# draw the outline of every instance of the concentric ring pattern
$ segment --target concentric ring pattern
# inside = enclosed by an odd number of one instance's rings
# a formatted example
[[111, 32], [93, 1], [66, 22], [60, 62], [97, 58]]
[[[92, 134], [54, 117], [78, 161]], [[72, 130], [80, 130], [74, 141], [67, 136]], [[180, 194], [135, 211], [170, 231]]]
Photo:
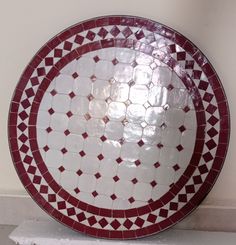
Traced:
[[73, 229], [93, 236], [114, 239], [128, 239], [142, 237], [159, 232], [175, 224], [191, 212], [203, 199], [213, 186], [222, 167], [227, 151], [229, 139], [229, 109], [222, 85], [213, 67], [199, 49], [186, 38], [171, 28], [147, 19], [129, 16], [106, 16], [84, 21], [65, 30], [46, 43], [33, 58], [23, 73], [13, 95], [9, 115], [9, 142], [13, 161], [20, 179], [31, 196], [41, 208], [58, 221]]

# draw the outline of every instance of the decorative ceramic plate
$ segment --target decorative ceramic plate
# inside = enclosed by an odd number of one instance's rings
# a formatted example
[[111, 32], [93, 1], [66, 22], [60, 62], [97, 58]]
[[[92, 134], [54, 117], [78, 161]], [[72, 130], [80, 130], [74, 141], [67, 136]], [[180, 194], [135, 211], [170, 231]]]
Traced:
[[142, 237], [159, 232], [175, 224], [191, 212], [203, 199], [212, 187], [223, 165], [229, 140], [229, 112], [225, 94], [216, 72], [201, 51], [181, 34], [159, 23], [138, 17], [118, 16], [109, 16], [92, 19], [72, 26], [51, 39], [33, 58], [23, 73], [17, 86], [11, 103], [9, 121], [9, 140], [13, 161], [21, 181], [36, 203], [52, 217], [75, 230], [97, 237], [125, 239]]

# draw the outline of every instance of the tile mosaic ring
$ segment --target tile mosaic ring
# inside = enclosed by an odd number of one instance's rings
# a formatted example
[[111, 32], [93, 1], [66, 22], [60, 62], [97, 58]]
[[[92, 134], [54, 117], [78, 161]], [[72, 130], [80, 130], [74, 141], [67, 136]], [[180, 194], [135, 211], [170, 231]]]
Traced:
[[142, 237], [159, 232], [177, 223], [197, 207], [213, 186], [221, 170], [227, 151], [229, 139], [229, 112], [227, 100], [221, 83], [215, 71], [207, 59], [197, 47], [186, 38], [171, 28], [147, 19], [129, 16], [106, 16], [96, 18], [79, 23], [61, 32], [42, 47], [26, 67], [17, 85], [11, 102], [8, 128], [10, 149], [15, 167], [22, 183], [36, 203], [53, 218], [72, 229], [97, 237], [116, 239], [129, 239]]

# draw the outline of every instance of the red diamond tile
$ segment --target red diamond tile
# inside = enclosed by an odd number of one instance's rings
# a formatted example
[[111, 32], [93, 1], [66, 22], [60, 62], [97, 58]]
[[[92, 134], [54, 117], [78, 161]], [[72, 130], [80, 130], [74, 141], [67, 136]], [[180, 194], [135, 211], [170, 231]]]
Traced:
[[66, 51], [71, 51], [72, 47], [72, 43], [67, 41], [65, 41], [64, 44], [63, 49], [68, 50]]
[[201, 77], [202, 72], [199, 70], [193, 70], [192, 78], [193, 77], [195, 79], [200, 79]]
[[135, 178], [134, 178], [130, 181], [134, 184], [135, 184], [139, 181]]
[[153, 187], [154, 187], [158, 184], [157, 183], [154, 179], [151, 183], [150, 181], [150, 185]]
[[123, 34], [125, 38], [127, 38], [133, 33], [129, 27], [127, 27], [122, 31], [122, 35]]
[[184, 149], [182, 145], [179, 145], [175, 148], [179, 151], [182, 151]]
[[86, 113], [84, 116], [84, 117], [87, 121], [91, 119], [91, 117], [89, 113]]
[[65, 201], [61, 201], [57, 203], [59, 211], [60, 210], [65, 209], [66, 208], [66, 204]]
[[178, 210], [178, 203], [172, 202], [170, 202], [170, 210], [176, 210], [174, 211]]
[[[25, 92], [27, 96], [27, 98], [29, 98], [35, 95], [35, 93], [33, 89], [34, 88], [29, 88], [25, 90]], [[33, 80], [31, 78], [31, 82], [34, 80], [36, 79], [37, 81], [38, 82], [33, 82], [32, 85], [33, 86], [40, 84], [39, 83], [38, 79], [36, 78], [33, 78]]]
[[100, 153], [97, 157], [100, 161], [105, 158], [104, 157], [102, 154], [101, 154]]
[[137, 144], [138, 144], [141, 148], [144, 144], [143, 140], [140, 140]]
[[70, 132], [68, 129], [64, 131], [64, 133], [67, 137], [70, 133]]
[[120, 33], [120, 31], [118, 27], [116, 26], [115, 26], [111, 29], [110, 33], [115, 37]]
[[177, 59], [178, 61], [183, 60], [187, 59], [186, 58], [186, 52], [177, 52]]
[[176, 163], [173, 167], [174, 170], [177, 171], [180, 169], [179, 165], [177, 164]]
[[80, 191], [78, 187], [77, 186], [74, 190], [74, 191], [77, 195]]
[[59, 58], [62, 57], [63, 51], [60, 49], [54, 49], [54, 57], [55, 57]]
[[90, 93], [87, 97], [89, 101], [92, 101], [94, 98], [95, 97], [91, 94]]
[[95, 198], [98, 194], [96, 191], [93, 191], [92, 194]]
[[95, 176], [97, 180], [98, 179], [102, 176], [101, 175], [98, 171], [94, 176]]
[[64, 172], [65, 168], [62, 166], [61, 166], [57, 169], [61, 172]]
[[167, 88], [169, 91], [173, 90], [174, 86], [171, 84], [170, 83], [167, 87]]
[[206, 162], [208, 162], [212, 160], [213, 158], [213, 157], [210, 152], [208, 152], [204, 154], [203, 157]]
[[113, 180], [116, 182], [120, 180], [120, 179], [117, 175], [113, 177]]
[[82, 212], [76, 215], [76, 216], [79, 222], [81, 222], [85, 220], [86, 220], [86, 216], [85, 216], [84, 212]]
[[84, 151], [80, 151], [79, 153], [81, 157], [84, 157], [86, 155]]
[[131, 197], [127, 200], [131, 203], [132, 203], [136, 200], [132, 197]]
[[203, 100], [209, 102], [213, 99], [214, 95], [206, 92], [203, 97]]
[[62, 148], [61, 151], [64, 155], [65, 154], [68, 152], [66, 148]]
[[100, 58], [98, 56], [94, 56], [96, 57], [93, 57], [93, 59], [95, 62], [95, 63], [99, 62]]
[[55, 111], [54, 111], [51, 107], [48, 111], [50, 115], [54, 114]]
[[208, 169], [206, 165], [205, 164], [200, 166], [199, 165], [198, 169], [201, 174], [204, 174], [208, 172]]
[[183, 125], [179, 127], [179, 130], [181, 133], [185, 131], [186, 129], [184, 125]]
[[183, 109], [184, 112], [186, 113], [191, 109], [187, 106], [185, 106]]
[[185, 187], [186, 191], [187, 194], [191, 193], [195, 193], [195, 189], [194, 185], [188, 185]]
[[21, 104], [24, 109], [28, 108], [31, 104], [30, 103], [28, 99], [26, 99], [22, 101]]
[[33, 159], [31, 156], [26, 155], [24, 159], [23, 160], [24, 163], [31, 164]]
[[119, 221], [116, 219], [114, 220], [109, 224], [113, 227], [113, 229], [117, 230], [121, 225]]
[[113, 200], [117, 199], [116, 195], [114, 194], [113, 194], [109, 197]]
[[95, 217], [93, 216], [92, 216], [87, 219], [90, 226], [92, 226], [97, 223], [97, 221]]
[[26, 124], [22, 122], [22, 124], [21, 122], [18, 126], [18, 129], [22, 131], [22, 132], [25, 131], [26, 127], [27, 128]]
[[84, 39], [84, 37], [80, 35], [76, 35], [75, 40], [74, 41], [79, 44], [81, 45], [83, 43]]
[[23, 120], [26, 120], [24, 119], [28, 118], [28, 114], [24, 111], [21, 111], [23, 112], [19, 113], [19, 117]]
[[123, 224], [123, 226], [127, 228], [128, 230], [132, 227], [133, 223], [131, 220], [128, 219], [127, 218]]
[[198, 88], [202, 90], [205, 90], [206, 91], [209, 85], [209, 83], [205, 81], [201, 80], [199, 83]]
[[43, 148], [46, 153], [49, 149], [49, 148], [47, 145], [43, 147]]
[[56, 195], [54, 194], [49, 194], [48, 197], [48, 202], [56, 202]]
[[203, 182], [203, 181], [200, 175], [196, 176], [194, 176], [193, 179], [193, 181], [195, 185], [200, 184], [204, 183]]
[[166, 218], [168, 215], [168, 210], [164, 209], [160, 209], [159, 214], [160, 217], [162, 217]]
[[160, 163], [158, 162], [157, 161], [154, 165], [155, 169], [156, 168], [160, 167]]
[[52, 66], [53, 64], [53, 58], [52, 57], [49, 57], [45, 58], [45, 65], [48, 66]]
[[106, 116], [101, 120], [103, 120], [105, 124], [110, 121], [108, 117]]
[[53, 130], [51, 129], [53, 128], [49, 127], [45, 130], [49, 133]]
[[82, 135], [82, 136], [85, 140], [88, 136], [88, 135], [85, 131]]
[[102, 228], [106, 227], [108, 224], [107, 220], [104, 218], [103, 218], [98, 222]]
[[35, 175], [33, 179], [33, 183], [36, 184], [40, 184], [41, 182], [42, 177], [40, 176]]
[[152, 214], [149, 214], [147, 218], [147, 221], [154, 224], [156, 222], [157, 218], [157, 216]]
[[80, 169], [76, 172], [78, 176], [82, 175], [83, 173]]
[[104, 28], [102, 27], [97, 34], [104, 39], [107, 35], [108, 33], [108, 31]]
[[37, 167], [31, 166], [30, 165], [27, 171], [29, 173], [33, 174], [34, 175], [35, 174], [37, 169], [35, 168]]
[[136, 166], [139, 166], [141, 163], [141, 161], [139, 160], [137, 160], [134, 162]]
[[19, 150], [24, 153], [27, 153], [29, 149], [29, 147], [27, 145], [23, 144], [20, 148]]
[[217, 107], [211, 104], [209, 104], [206, 109], [207, 112], [211, 114], [215, 114], [214, 113], [217, 109]]
[[18, 139], [22, 142], [25, 143], [28, 139], [28, 137], [26, 135], [22, 134], [21, 135]]
[[120, 157], [116, 159], [116, 162], [119, 164], [123, 161]]
[[107, 140], [107, 139], [104, 135], [100, 137], [101, 141], [103, 142]]
[[89, 30], [87, 33], [86, 38], [90, 40], [91, 41], [93, 41], [96, 35], [95, 33]]
[[218, 133], [218, 131], [214, 128], [212, 127], [211, 129], [207, 131], [207, 134], [211, 137], [213, 137], [217, 135]]
[[[34, 86], [38, 85], [39, 84], [39, 80], [38, 77], [32, 77], [34, 78], [30, 78], [31, 85]], [[33, 89], [32, 88], [28, 89], [33, 91]], [[27, 94], [28, 98], [29, 98], [29, 97]], [[35, 94], [31, 95], [32, 96]]]
[[70, 91], [69, 96], [71, 99], [75, 97], [76, 96], [74, 92], [71, 92]]
[[139, 64], [135, 61], [133, 61], [131, 64], [132, 67], [134, 68]]
[[192, 60], [186, 60], [185, 63], [185, 69], [191, 69], [191, 71], [194, 67], [194, 61]]
[[183, 202], [186, 203], [187, 201], [187, 195], [185, 194], [179, 194], [178, 196], [178, 200], [179, 202]]
[[148, 203], [150, 203], [154, 202], [152, 198], [148, 200]]
[[70, 111], [69, 110], [66, 114], [68, 117], [69, 119], [72, 115], [73, 117], [73, 113]]
[[72, 206], [71, 208], [68, 208], [67, 211], [68, 216], [72, 216], [76, 214], [75, 210]]
[[217, 145], [213, 139], [212, 139], [208, 141], [207, 140], [206, 144], [209, 150], [211, 150], [217, 146]]
[[144, 36], [145, 38], [144, 31], [143, 33], [142, 29], [139, 29], [135, 34], [136, 38], [139, 40], [143, 38]]
[[218, 117], [217, 119], [213, 114], [207, 121], [208, 122], [213, 126], [219, 121]]
[[77, 72], [74, 72], [72, 75], [73, 78], [75, 79], [79, 76]]
[[40, 76], [44, 76], [46, 73], [45, 68], [43, 67], [39, 67], [41, 68], [37, 68], [37, 74], [40, 78]]
[[53, 96], [55, 96], [57, 93], [58, 92], [54, 89], [49, 93]]
[[42, 185], [40, 187], [40, 193], [44, 193], [44, 194], [48, 193], [48, 186]]
[[115, 65], [119, 63], [119, 62], [115, 57], [112, 61], [113, 65]]
[[136, 225], [141, 228], [141, 226], [142, 228], [145, 221], [139, 217], [135, 220], [134, 224], [135, 222], [135, 226]]

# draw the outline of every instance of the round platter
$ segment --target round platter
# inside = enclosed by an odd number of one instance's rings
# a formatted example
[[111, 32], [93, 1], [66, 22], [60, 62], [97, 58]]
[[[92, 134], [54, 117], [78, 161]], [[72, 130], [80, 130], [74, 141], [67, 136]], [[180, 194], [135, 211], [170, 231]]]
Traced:
[[142, 237], [159, 232], [177, 223], [197, 207], [212, 187], [222, 167], [228, 146], [229, 136], [229, 110], [224, 90], [214, 69], [200, 50], [186, 38], [171, 28], [147, 19], [129, 16], [105, 16], [82, 22], [65, 30], [46, 43], [33, 58], [23, 73], [13, 95], [9, 115], [9, 144], [15, 168], [24, 186], [36, 203], [51, 216], [60, 222], [75, 230], [97, 237], [117, 239], [129, 239]]

